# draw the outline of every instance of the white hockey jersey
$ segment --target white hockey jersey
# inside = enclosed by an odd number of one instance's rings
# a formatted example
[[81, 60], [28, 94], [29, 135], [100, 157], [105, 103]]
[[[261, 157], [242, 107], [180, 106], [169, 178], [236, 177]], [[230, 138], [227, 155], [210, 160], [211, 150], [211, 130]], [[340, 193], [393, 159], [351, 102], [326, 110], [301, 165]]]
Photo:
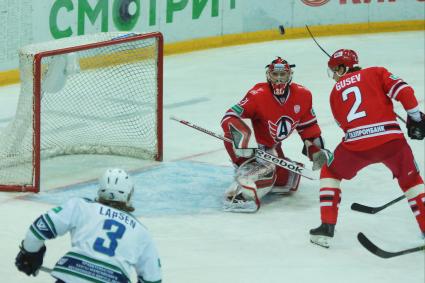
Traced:
[[53, 269], [52, 276], [67, 282], [90, 282], [123, 283], [130, 282], [129, 276], [131, 269], [135, 268], [138, 278], [138, 282], [147, 283], [161, 283], [161, 268], [160, 261], [156, 247], [146, 228], [131, 214], [99, 203], [88, 199], [74, 198], [62, 205], [52, 209], [35, 220], [28, 232], [24, 241], [24, 247], [30, 250], [34, 248], [38, 250], [44, 241], [64, 234], [69, 231], [71, 236], [72, 246], [71, 250], [58, 261]]

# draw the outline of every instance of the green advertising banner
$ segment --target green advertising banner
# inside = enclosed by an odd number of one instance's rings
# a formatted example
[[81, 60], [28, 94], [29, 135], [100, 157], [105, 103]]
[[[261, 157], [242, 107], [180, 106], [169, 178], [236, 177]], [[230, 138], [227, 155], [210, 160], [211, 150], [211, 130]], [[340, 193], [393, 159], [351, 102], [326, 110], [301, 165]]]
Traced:
[[[210, 38], [274, 30], [281, 24], [288, 29], [301, 28], [306, 24], [319, 27], [350, 24], [368, 24], [376, 22], [423, 21], [425, 17], [424, 10], [425, 1], [421, 0], [286, 0], [153, 0], [23, 0], [17, 1], [7, 0], [0, 0], [0, 72], [18, 68], [18, 48], [30, 43], [94, 33], [112, 31], [147, 32], [158, 31], [162, 32], [166, 43], [177, 43]], [[219, 46], [222, 42], [218, 41], [210, 46]]]

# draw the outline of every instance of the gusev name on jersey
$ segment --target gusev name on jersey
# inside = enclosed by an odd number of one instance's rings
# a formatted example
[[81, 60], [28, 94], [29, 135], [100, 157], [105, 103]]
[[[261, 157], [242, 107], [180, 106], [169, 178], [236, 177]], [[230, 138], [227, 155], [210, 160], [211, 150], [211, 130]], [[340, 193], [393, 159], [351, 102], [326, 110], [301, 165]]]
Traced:
[[395, 139], [401, 139], [405, 137], [396, 119], [396, 115], [393, 109], [393, 100], [399, 101], [408, 113], [417, 111], [418, 107], [418, 103], [414, 95], [414, 91], [406, 82], [392, 74], [383, 67], [370, 67], [344, 75], [335, 85], [330, 96], [330, 103], [334, 118], [345, 133], [342, 145], [351, 150], [358, 151], [370, 149]]
[[70, 230], [72, 246], [71, 250], [58, 261], [51, 275], [66, 282], [108, 282], [115, 283], [130, 282], [129, 275], [134, 267], [138, 276], [138, 282], [148, 283], [161, 282], [161, 268], [157, 250], [150, 235], [145, 227], [131, 214], [99, 203], [88, 199], [78, 198], [72, 198], [63, 205], [52, 209], [35, 220], [26, 235], [25, 242], [43, 241], [61, 236]]
[[312, 107], [312, 96], [310, 91], [302, 86], [292, 82], [289, 87], [288, 95], [285, 101], [281, 102], [272, 92], [268, 83], [260, 83], [255, 85], [245, 96], [239, 103], [229, 109], [223, 118], [222, 123], [231, 116], [237, 116], [241, 118], [247, 118], [251, 119], [255, 133], [256, 142], [268, 148], [272, 148], [279, 144], [285, 139], [296, 129], [302, 139], [314, 138], [320, 136], [321, 132], [317, 123], [317, 119]]

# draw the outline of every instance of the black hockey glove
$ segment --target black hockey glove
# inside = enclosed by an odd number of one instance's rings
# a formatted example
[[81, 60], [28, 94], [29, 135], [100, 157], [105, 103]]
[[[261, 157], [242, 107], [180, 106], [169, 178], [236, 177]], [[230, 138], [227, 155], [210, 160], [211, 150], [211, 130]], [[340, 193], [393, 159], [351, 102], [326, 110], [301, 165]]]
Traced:
[[19, 271], [23, 272], [29, 276], [31, 275], [36, 276], [38, 273], [39, 268], [42, 266], [44, 255], [46, 251], [46, 248], [43, 244], [43, 247], [37, 252], [29, 252], [24, 249], [23, 244], [22, 242], [20, 246], [20, 251], [16, 257], [15, 261], [15, 265]]
[[425, 138], [425, 114], [421, 112], [421, 120], [418, 122], [414, 121], [408, 114], [406, 125], [408, 133], [408, 135], [411, 139], [422, 140]]

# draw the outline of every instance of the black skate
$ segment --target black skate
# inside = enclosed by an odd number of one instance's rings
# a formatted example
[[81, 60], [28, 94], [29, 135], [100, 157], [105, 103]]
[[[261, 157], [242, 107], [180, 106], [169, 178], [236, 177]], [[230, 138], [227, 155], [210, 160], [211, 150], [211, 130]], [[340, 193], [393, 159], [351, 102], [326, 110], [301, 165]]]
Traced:
[[310, 230], [310, 241], [313, 243], [326, 248], [329, 248], [329, 242], [334, 235], [335, 224], [330, 224], [322, 223], [319, 227]]

